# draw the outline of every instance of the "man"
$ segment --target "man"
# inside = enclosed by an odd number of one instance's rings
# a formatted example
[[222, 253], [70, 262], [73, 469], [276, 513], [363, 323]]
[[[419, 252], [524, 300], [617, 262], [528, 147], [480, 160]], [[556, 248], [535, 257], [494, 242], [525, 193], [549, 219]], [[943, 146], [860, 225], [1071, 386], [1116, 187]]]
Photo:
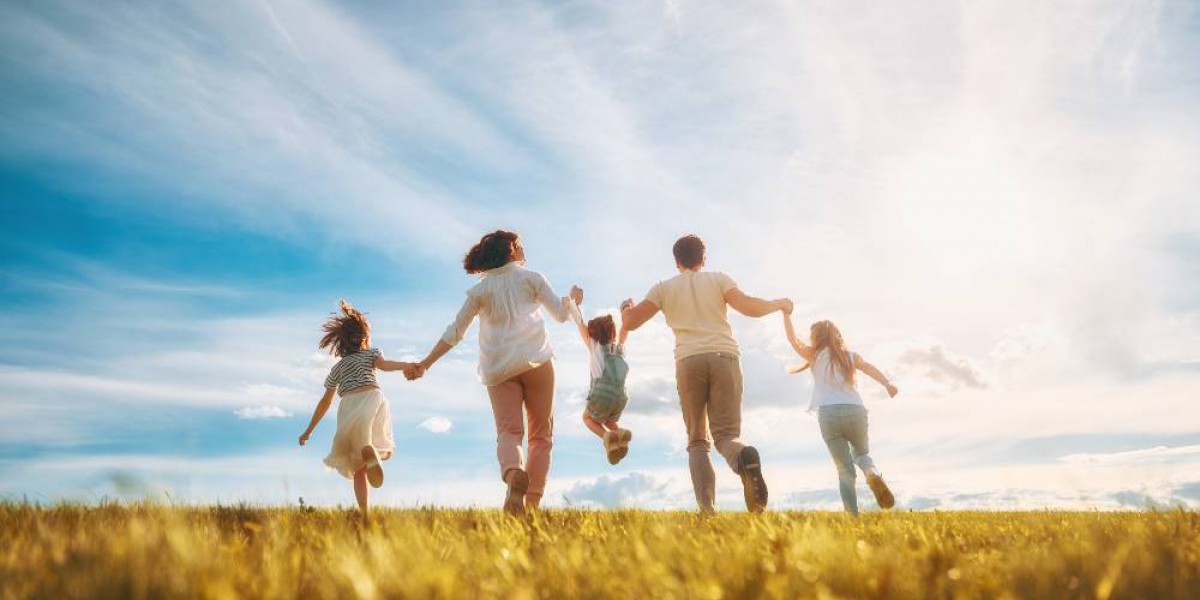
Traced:
[[790, 299], [765, 300], [747, 295], [724, 273], [703, 271], [705, 260], [705, 244], [697, 235], [686, 235], [674, 244], [673, 250], [679, 274], [652, 287], [643, 301], [633, 307], [628, 299], [622, 313], [623, 327], [632, 332], [662, 311], [675, 336], [676, 379], [688, 440], [689, 465], [697, 502], [702, 512], [713, 512], [715, 502], [715, 473], [709, 454], [713, 442], [732, 470], [742, 478], [747, 510], [760, 513], [767, 504], [767, 490], [757, 450], [741, 442], [742, 373], [739, 350], [727, 318], [727, 306], [749, 317], [759, 318], [781, 310], [791, 310]]

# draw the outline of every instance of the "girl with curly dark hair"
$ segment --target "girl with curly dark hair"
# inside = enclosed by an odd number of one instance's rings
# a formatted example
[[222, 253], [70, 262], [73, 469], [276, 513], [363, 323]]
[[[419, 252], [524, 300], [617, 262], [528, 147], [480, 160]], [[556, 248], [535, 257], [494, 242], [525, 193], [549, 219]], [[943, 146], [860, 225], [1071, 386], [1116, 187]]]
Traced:
[[329, 454], [324, 460], [325, 464], [353, 482], [356, 499], [361, 510], [367, 512], [369, 495], [368, 485], [378, 488], [384, 483], [381, 461], [389, 459], [395, 449], [389, 405], [376, 380], [376, 370], [411, 372], [416, 366], [412, 363], [385, 360], [379, 349], [370, 347], [370, 324], [365, 315], [341, 299], [340, 304], [341, 314], [332, 315], [323, 326], [325, 334], [318, 343], [319, 348], [328, 350], [339, 359], [325, 380], [325, 392], [315, 409], [309, 425], [299, 439], [301, 447], [306, 444], [315, 428], [331, 406], [335, 393], [342, 397], [337, 414], [337, 427]]

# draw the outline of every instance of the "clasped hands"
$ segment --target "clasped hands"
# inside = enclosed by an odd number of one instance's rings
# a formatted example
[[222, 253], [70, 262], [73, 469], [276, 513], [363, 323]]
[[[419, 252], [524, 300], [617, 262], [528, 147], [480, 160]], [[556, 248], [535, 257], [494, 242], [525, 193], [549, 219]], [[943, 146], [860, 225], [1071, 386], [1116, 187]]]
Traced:
[[409, 381], [413, 381], [422, 377], [428, 369], [423, 363], [409, 363], [401, 369], [405, 377]]

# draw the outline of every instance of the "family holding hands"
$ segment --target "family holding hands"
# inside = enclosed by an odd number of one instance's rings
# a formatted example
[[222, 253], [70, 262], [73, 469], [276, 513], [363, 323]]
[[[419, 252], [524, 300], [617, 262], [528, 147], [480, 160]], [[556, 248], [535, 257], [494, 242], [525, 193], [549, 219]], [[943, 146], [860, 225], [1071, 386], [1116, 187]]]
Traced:
[[624, 383], [629, 369], [623, 353], [627, 336], [661, 312], [674, 333], [677, 387], [687, 436], [688, 462], [699, 511], [715, 511], [716, 477], [710, 454], [713, 446], [742, 482], [747, 510], [758, 513], [766, 508], [768, 493], [758, 449], [741, 441], [743, 383], [739, 349], [727, 317], [727, 307], [754, 319], [781, 311], [789, 342], [812, 371], [815, 383], [810, 409], [817, 411], [821, 431], [838, 471], [840, 492], [846, 511], [858, 514], [855, 465], [863, 471], [880, 507], [891, 508], [895, 500], [869, 455], [866, 408], [856, 388], [856, 370], [881, 383], [893, 397], [899, 392], [879, 370], [845, 346], [838, 328], [828, 321], [813, 323], [808, 341], [794, 335], [791, 299], [766, 300], [748, 295], [726, 273], [705, 271], [705, 243], [695, 235], [681, 237], [672, 247], [678, 274], [655, 284], [641, 302], [623, 301], [620, 330], [610, 314], [583, 321], [583, 290], [574, 285], [567, 296], [557, 297], [544, 276], [525, 267], [525, 253], [517, 233], [500, 230], [485, 235], [463, 258], [465, 272], [480, 275], [455, 318], [425, 358], [415, 363], [387, 360], [370, 342], [370, 324], [364, 315], [342, 300], [341, 313], [327, 320], [319, 347], [340, 358], [325, 380], [325, 391], [299, 444], [304, 445], [338, 394], [337, 429], [325, 464], [353, 481], [359, 508], [367, 511], [369, 488], [383, 485], [383, 463], [395, 450], [389, 405], [376, 380], [376, 371], [402, 371], [409, 381], [422, 377], [463, 337], [475, 319], [480, 319], [478, 372], [489, 396], [496, 425], [499, 471], [506, 488], [504, 510], [516, 516], [540, 506], [551, 461], [555, 375], [553, 356], [542, 313], [561, 323], [573, 320], [589, 353], [590, 386], [582, 419], [586, 427], [601, 439], [610, 465], [627, 456], [632, 433], [618, 424], [629, 397]]

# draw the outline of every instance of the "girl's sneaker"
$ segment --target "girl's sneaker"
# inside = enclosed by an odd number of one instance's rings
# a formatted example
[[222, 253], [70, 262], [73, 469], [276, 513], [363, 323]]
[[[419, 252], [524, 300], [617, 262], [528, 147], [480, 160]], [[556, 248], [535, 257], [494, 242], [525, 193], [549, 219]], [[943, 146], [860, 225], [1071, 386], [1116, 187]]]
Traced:
[[883, 509], [891, 509], [895, 503], [894, 495], [879, 474], [873, 473], [867, 474], [867, 482], [876, 499], [879, 506]]
[[623, 455], [620, 455], [620, 443], [619, 432], [615, 431], [605, 431], [602, 439], [608, 461], [612, 465], [617, 464]]
[[504, 505], [504, 511], [510, 515], [518, 517], [525, 515], [525, 496], [528, 489], [529, 482], [528, 475], [523, 469], [510, 469], [507, 481], [507, 490]]
[[382, 486], [384, 479], [384, 474], [379, 456], [377, 450], [372, 446], [368, 445], [363, 447], [361, 451], [362, 458], [366, 461], [367, 477], [369, 484], [373, 487], [378, 488]]

